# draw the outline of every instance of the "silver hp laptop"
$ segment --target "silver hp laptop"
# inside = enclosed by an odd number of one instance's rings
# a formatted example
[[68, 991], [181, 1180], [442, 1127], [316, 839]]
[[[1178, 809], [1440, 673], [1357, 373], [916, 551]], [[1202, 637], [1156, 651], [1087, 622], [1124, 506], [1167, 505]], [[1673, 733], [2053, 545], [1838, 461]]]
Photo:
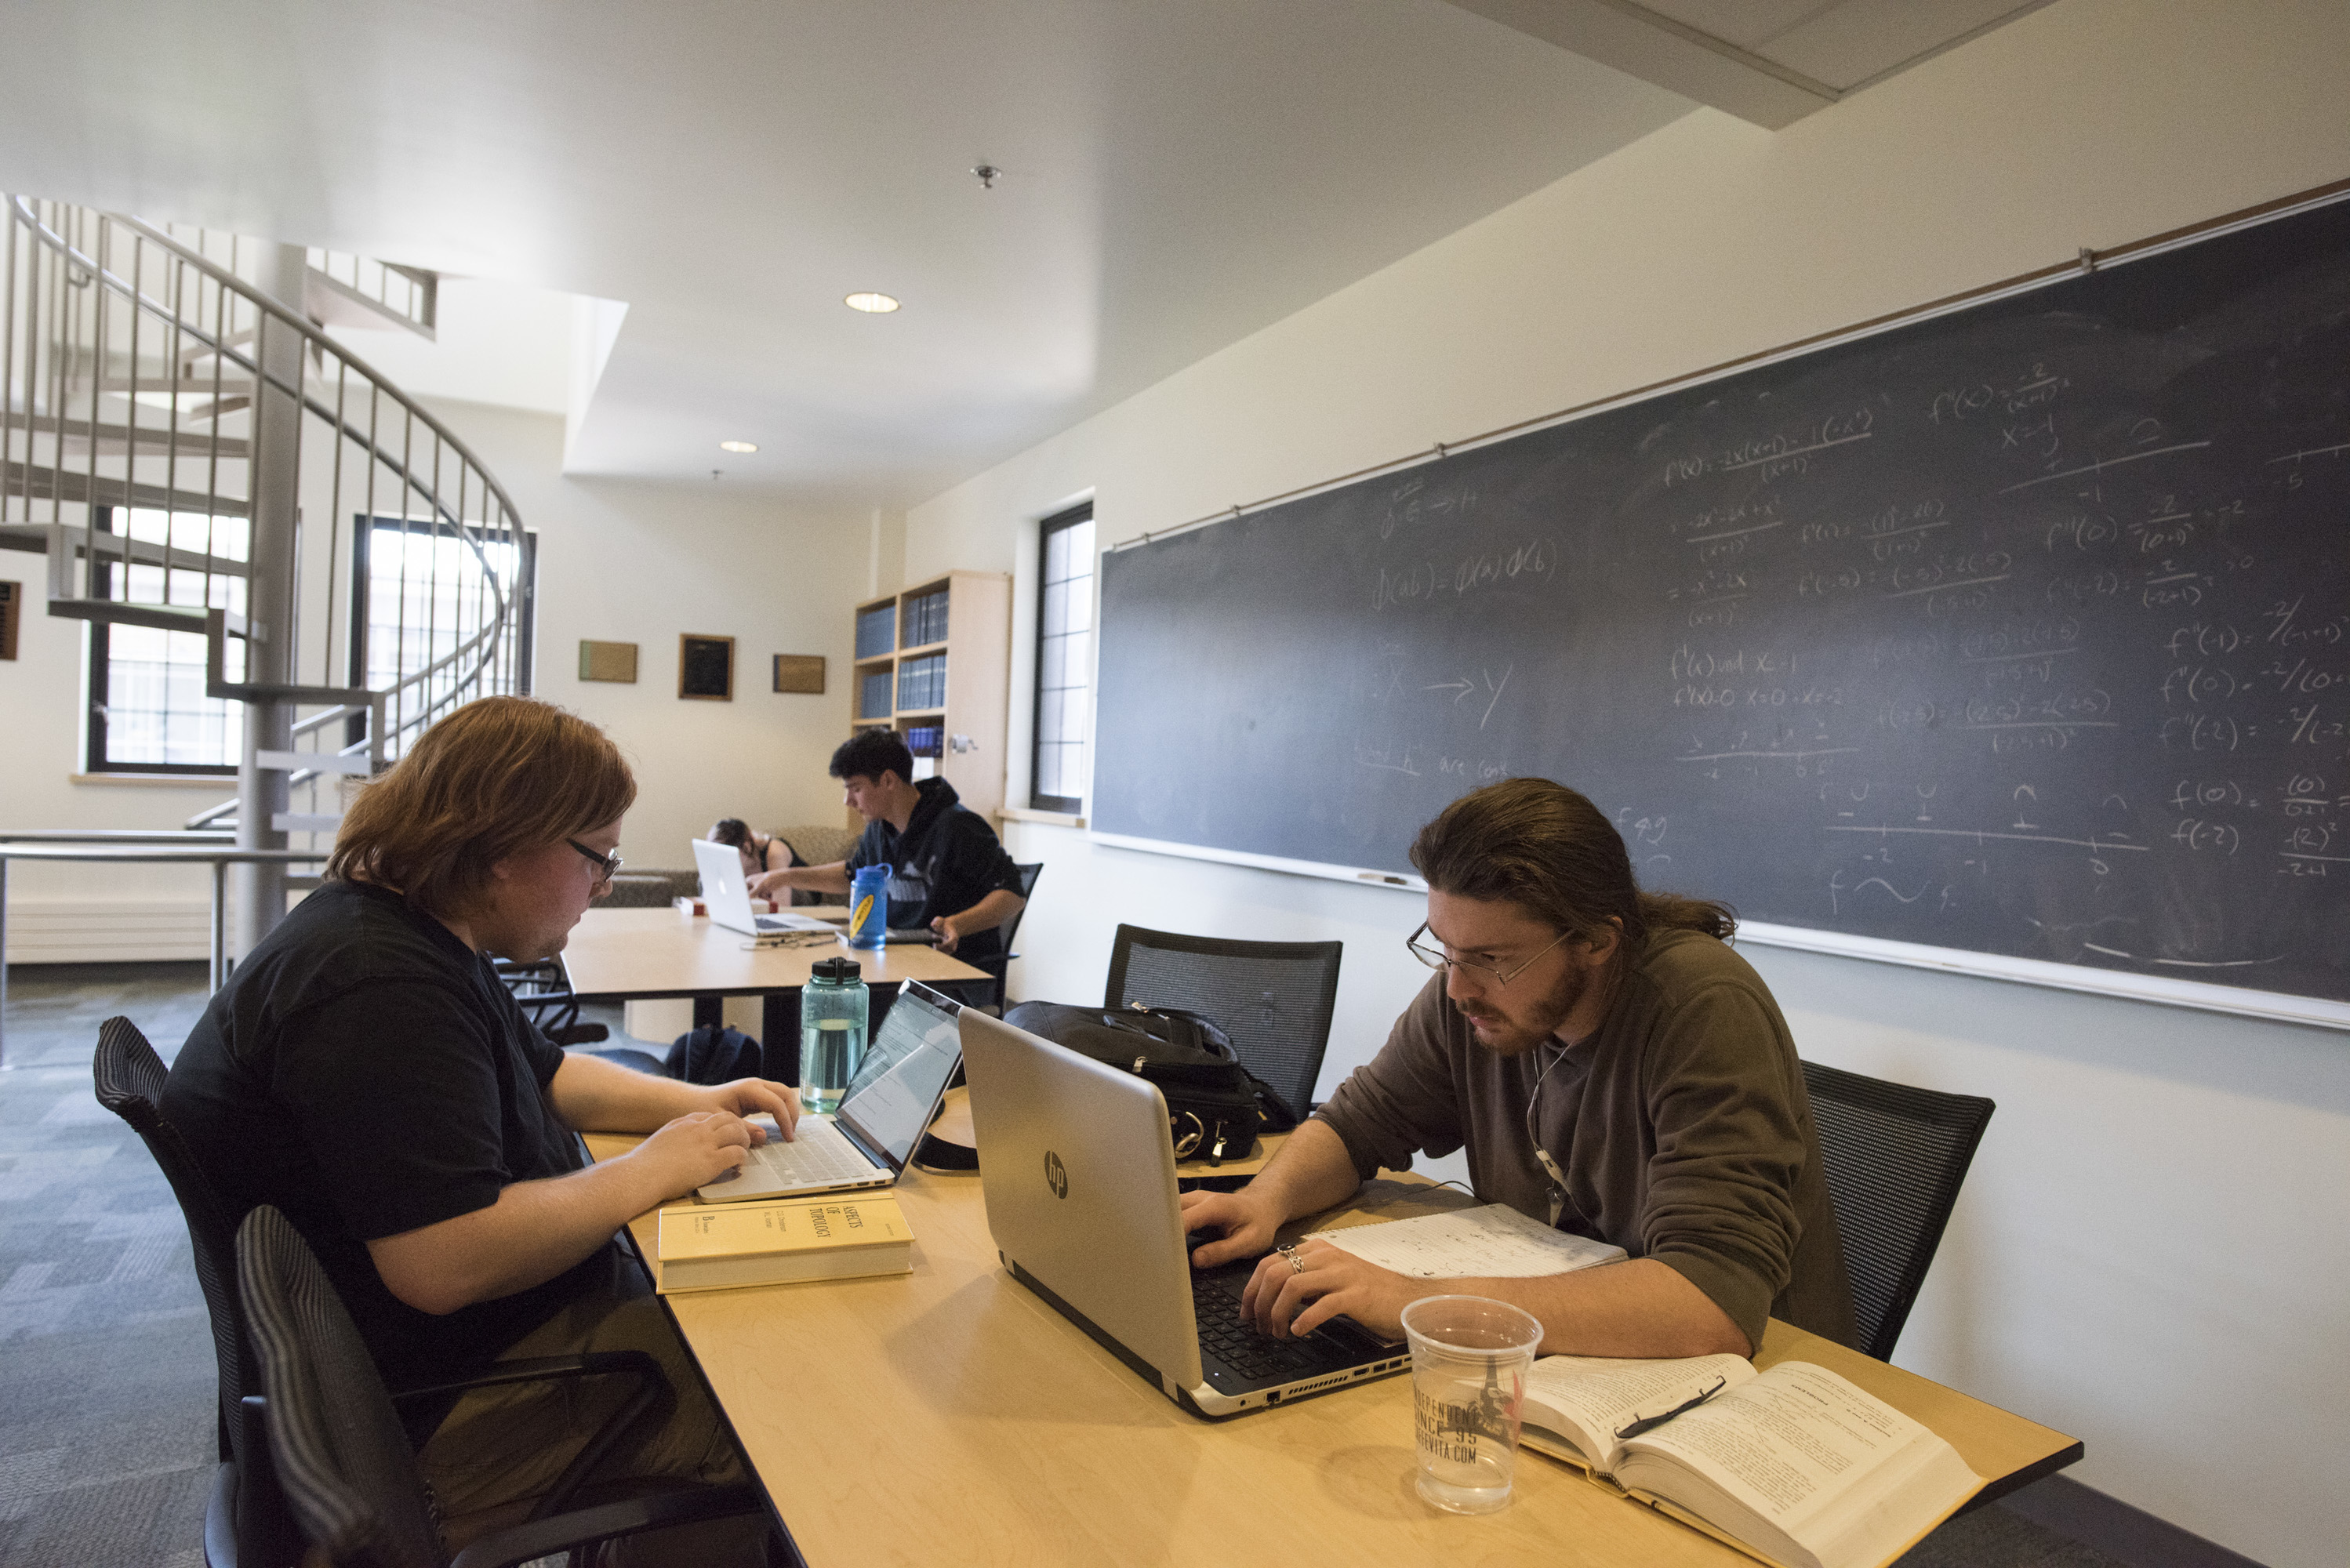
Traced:
[[1238, 1303], [1254, 1261], [1194, 1272], [1181, 1225], [1175, 1164], [1164, 1100], [1152, 1084], [967, 1009], [960, 1024], [988, 1221], [1003, 1259], [1012, 1274], [1186, 1409], [1211, 1418], [1290, 1400], [1409, 1368], [1409, 1355], [1341, 1317], [1302, 1339], [1272, 1339], [1238, 1322]]
[[737, 1174], [697, 1189], [701, 1200], [713, 1203], [889, 1187], [898, 1180], [938, 1110], [960, 1059], [956, 1018], [961, 1005], [919, 982], [906, 982], [869, 1045], [838, 1108], [832, 1116], [804, 1116], [787, 1143], [770, 1131], [767, 1142], [751, 1150]]
[[837, 928], [810, 916], [785, 912], [771, 916], [754, 914], [738, 850], [734, 847], [695, 838], [691, 844], [700, 877], [702, 899], [715, 925], [759, 937], [796, 930], [837, 931]]

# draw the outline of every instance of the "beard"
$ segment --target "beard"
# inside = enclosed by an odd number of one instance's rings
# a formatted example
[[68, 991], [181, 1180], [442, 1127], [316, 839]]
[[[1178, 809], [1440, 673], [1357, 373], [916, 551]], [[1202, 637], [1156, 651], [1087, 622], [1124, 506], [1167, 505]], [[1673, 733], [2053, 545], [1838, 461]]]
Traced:
[[1484, 1001], [1452, 1003], [1469, 1023], [1479, 1046], [1504, 1058], [1523, 1054], [1552, 1038], [1582, 1000], [1593, 982], [1591, 973], [1579, 968], [1570, 968], [1547, 993], [1526, 1004], [1523, 1011], [1506, 1012]]

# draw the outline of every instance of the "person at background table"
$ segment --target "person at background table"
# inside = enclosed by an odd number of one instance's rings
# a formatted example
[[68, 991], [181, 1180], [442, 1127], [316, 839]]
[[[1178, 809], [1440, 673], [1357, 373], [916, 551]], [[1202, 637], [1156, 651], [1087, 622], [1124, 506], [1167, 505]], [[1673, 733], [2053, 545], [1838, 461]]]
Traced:
[[[737, 848], [746, 880], [754, 880], [772, 870], [779, 870], [803, 864], [793, 846], [777, 836], [754, 833], [743, 819], [730, 817], [719, 820], [705, 836], [708, 841]], [[780, 902], [790, 902], [787, 897]]]
[[1243, 1314], [1271, 1334], [1306, 1333], [1337, 1313], [1393, 1334], [1402, 1307], [1420, 1296], [1454, 1291], [1513, 1302], [1544, 1322], [1543, 1351], [1635, 1357], [1754, 1353], [1770, 1315], [1848, 1344], [1852, 1303], [1805, 1086], [1788, 1028], [1762, 980], [1726, 943], [1734, 918], [1721, 904], [1639, 891], [1620, 835], [1584, 795], [1551, 781], [1513, 778], [1464, 795], [1419, 832], [1409, 854], [1429, 886], [1426, 921], [1409, 942], [1415, 956], [1437, 970], [1376, 1058], [1354, 1073], [1240, 1193], [1184, 1195], [1186, 1229], [1222, 1231], [1192, 1253], [1201, 1267], [1266, 1252], [1280, 1223], [1340, 1204], [1379, 1168], [1407, 1169], [1413, 1155], [1465, 1148], [1474, 1193], [1570, 1231], [1623, 1246], [1628, 1261], [1539, 1279], [1413, 1280], [1317, 1241], [1264, 1258], [1244, 1291]]
[[[493, 696], [464, 705], [429, 729], [392, 769], [363, 790], [341, 824], [325, 881], [246, 956], [211, 1002], [171, 1068], [161, 1108], [235, 1216], [265, 1202], [284, 1210], [319, 1257], [387, 1381], [395, 1389], [473, 1372], [497, 1358], [640, 1348], [660, 1362], [674, 1394], [660, 1422], [640, 1423], [607, 1466], [608, 1474], [736, 1482], [743, 1468], [682, 1346], [613, 1237], [630, 1218], [735, 1169], [763, 1134], [743, 1117], [771, 1112], [787, 1137], [799, 1112], [794, 1090], [757, 1079], [706, 1087], [640, 1074], [550, 1044], [501, 982], [491, 959], [550, 959], [619, 866], [620, 825], [637, 787], [616, 746], [596, 727], [547, 703]], [[419, 1455], [443, 1509], [452, 1515], [541, 1493], [628, 1392], [619, 1377], [465, 1394]], [[586, 1166], [574, 1134], [585, 1129], [651, 1135], [628, 1156]]]
[[774, 870], [749, 879], [752, 897], [775, 897], [780, 889], [805, 889], [846, 896], [856, 869], [883, 864], [893, 867], [888, 891], [892, 929], [924, 928], [936, 934], [938, 949], [999, 975], [1006, 959], [999, 930], [1024, 908], [1016, 868], [984, 819], [961, 804], [952, 785], [939, 776], [910, 783], [913, 760], [902, 739], [891, 730], [868, 730], [854, 736], [833, 753], [828, 772], [844, 784], [845, 801], [868, 825], [845, 861]]

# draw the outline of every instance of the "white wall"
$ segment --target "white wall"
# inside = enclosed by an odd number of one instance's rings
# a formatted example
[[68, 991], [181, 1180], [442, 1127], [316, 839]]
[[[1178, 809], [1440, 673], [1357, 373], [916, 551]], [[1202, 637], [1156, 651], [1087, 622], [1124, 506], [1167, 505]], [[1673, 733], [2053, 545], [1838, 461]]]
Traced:
[[569, 407], [573, 380], [573, 345], [577, 317], [582, 310], [609, 314], [626, 307], [548, 289], [484, 278], [442, 276], [436, 291], [436, 337], [430, 341], [399, 327], [334, 327], [329, 336], [410, 396], [444, 398], [561, 414]]
[[[1610, 394], [2350, 175], [2350, 119], [2338, 80], [2350, 51], [2350, 5], [2064, 0], [1776, 134], [1701, 111], [1280, 323], [909, 514], [907, 571], [1033, 569], [1019, 542], [1056, 502], [1091, 489], [1106, 544], [1562, 407]], [[2350, 1317], [2340, 1305], [2350, 1288], [2350, 1037], [2315, 1031], [1751, 947], [1810, 1056], [1867, 1073], [1993, 1096], [2001, 1106], [1903, 1347], [1903, 1364], [2085, 1438], [2082, 1480], [2273, 1564], [2334, 1563], [2350, 1532]], [[1012, 823], [1007, 845], [1048, 867], [1022, 933], [1017, 993], [1079, 1001], [1098, 992], [1116, 920], [1246, 936], [1345, 940], [1350, 950], [1325, 1085], [1371, 1053], [1419, 976], [1395, 946], [1419, 917], [1408, 896], [1097, 846], [1070, 828]]]
[[[234, 794], [233, 777], [202, 782], [75, 784], [85, 757], [82, 717], [88, 687], [85, 623], [46, 615], [46, 557], [29, 553], [0, 552], [0, 577], [18, 581], [25, 595], [16, 660], [0, 660], [0, 828], [176, 828], [192, 814]], [[121, 943], [124, 956], [194, 959], [207, 955], [210, 874], [202, 867], [12, 864], [8, 867], [8, 957], [14, 962], [77, 961], [107, 955]]]

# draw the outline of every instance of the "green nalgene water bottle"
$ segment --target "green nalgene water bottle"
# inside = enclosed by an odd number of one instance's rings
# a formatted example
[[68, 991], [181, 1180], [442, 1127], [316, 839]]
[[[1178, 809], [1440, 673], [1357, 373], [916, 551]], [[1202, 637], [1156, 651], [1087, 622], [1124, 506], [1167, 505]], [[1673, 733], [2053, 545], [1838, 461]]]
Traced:
[[802, 1035], [800, 1095], [805, 1110], [829, 1114], [837, 1108], [861, 1061], [868, 1023], [868, 993], [857, 961], [834, 956], [816, 962], [801, 997]]

